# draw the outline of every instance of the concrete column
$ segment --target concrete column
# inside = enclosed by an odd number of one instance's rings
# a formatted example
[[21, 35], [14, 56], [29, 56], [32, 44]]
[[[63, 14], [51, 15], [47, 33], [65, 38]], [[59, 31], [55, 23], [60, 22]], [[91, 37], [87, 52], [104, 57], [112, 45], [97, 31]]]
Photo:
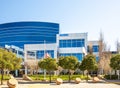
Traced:
[[25, 66], [25, 75], [27, 75], [27, 66]]
[[[18, 70], [15, 70], [15, 75], [17, 78], [18, 74]], [[17, 53], [17, 57], [19, 57], [19, 53], [17, 52], [20, 50], [16, 49], [17, 51], [16, 55]]]
[[27, 52], [25, 48], [24, 51], [24, 60], [25, 72], [26, 76], [27, 74], [27, 65], [25, 65], [25, 63], [27, 60]]
[[18, 70], [15, 70], [15, 75], [17, 78], [18, 74]]

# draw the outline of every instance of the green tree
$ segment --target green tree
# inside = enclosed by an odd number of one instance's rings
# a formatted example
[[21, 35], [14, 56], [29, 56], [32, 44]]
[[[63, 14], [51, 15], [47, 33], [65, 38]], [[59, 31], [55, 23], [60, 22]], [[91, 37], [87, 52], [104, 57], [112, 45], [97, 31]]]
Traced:
[[69, 75], [69, 83], [70, 81], [70, 70], [75, 70], [76, 69], [76, 65], [78, 61], [78, 59], [76, 57], [72, 56], [68, 56], [64, 57], [60, 57], [59, 59], [59, 63], [58, 61], [59, 66], [60, 66], [64, 69], [68, 69]]
[[97, 69], [97, 64], [95, 56], [93, 55], [87, 54], [89, 55], [86, 55], [82, 61], [81, 66], [80, 66], [82, 70], [87, 70], [87, 82], [88, 80], [88, 75], [90, 71], [93, 71]]
[[[85, 68], [84, 64], [81, 63], [79, 67], [79, 68], [82, 72], [83, 76], [84, 74]], [[83, 61], [83, 63], [84, 63], [84, 62]]]
[[110, 61], [110, 65], [112, 69], [113, 68], [115, 71], [116, 74], [116, 70], [120, 70], [120, 55], [118, 54], [114, 56], [113, 56]]
[[50, 82], [51, 84], [51, 71], [53, 71], [57, 69], [57, 64], [55, 59], [49, 58], [45, 58], [41, 60], [38, 62], [39, 67], [48, 71], [49, 75]]
[[22, 59], [21, 58], [17, 58], [16, 55], [11, 52], [8, 51], [4, 49], [0, 48], [0, 68], [2, 77], [1, 78], [1, 84], [3, 84], [3, 82], [4, 70], [9, 70], [10, 71], [19, 69], [21, 67], [21, 63]]

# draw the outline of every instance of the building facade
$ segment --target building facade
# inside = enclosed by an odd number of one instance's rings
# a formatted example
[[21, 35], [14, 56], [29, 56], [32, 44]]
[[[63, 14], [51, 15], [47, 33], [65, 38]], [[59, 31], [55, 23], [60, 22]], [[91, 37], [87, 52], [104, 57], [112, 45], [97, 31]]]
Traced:
[[99, 59], [99, 41], [89, 41], [88, 43], [88, 47], [87, 52], [90, 53], [91, 53], [96, 56], [96, 61], [100, 60]]
[[[14, 23], [10, 23], [0, 24], [0, 47], [4, 47], [4, 48], [8, 49], [17, 54], [17, 56], [23, 58], [23, 60], [24, 62], [28, 60], [39, 60], [45, 58], [47, 54], [48, 55], [52, 58], [58, 58], [61, 56], [73, 56], [77, 57], [79, 62], [81, 62], [84, 56], [88, 54], [90, 51], [90, 47], [92, 43], [92, 51], [95, 56], [96, 54], [96, 59], [98, 62], [99, 56], [99, 45], [97, 41], [89, 41], [88, 43], [88, 33], [73, 33], [63, 34], [59, 34], [59, 25], [58, 23], [40, 22], [12, 22]], [[27, 68], [25, 65], [26, 71], [25, 69], [25, 73], [27, 73]]]
[[73, 56], [77, 57], [79, 61], [82, 61], [84, 55], [85, 55], [90, 52], [89, 51], [91, 45], [92, 43], [92, 51], [95, 56], [96, 54], [96, 59], [98, 62], [99, 56], [99, 46], [98, 41], [89, 41], [88, 43], [88, 33], [73, 33], [63, 34], [59, 34], [59, 24], [55, 23], [43, 22], [12, 22], [14, 23], [10, 23], [0, 24], [0, 46], [3, 47], [11, 49], [11, 50], [19, 56], [21, 55], [25, 58], [24, 59], [30, 58], [32, 59], [34, 58], [40, 60], [38, 59], [44, 58], [45, 54], [47, 53], [53, 58], [57, 58], [61, 56]]
[[48, 43], [56, 43], [56, 34], [59, 34], [59, 24], [55, 23], [43, 22], [12, 22], [14, 23], [10, 23], [0, 24], [0, 45], [1, 47], [5, 47], [5, 45], [13, 45], [21, 48], [24, 49], [24, 45], [27, 44], [43, 44], [45, 40], [47, 44]]
[[57, 45], [59, 48], [58, 47], [58, 52], [59, 56], [58, 54], [59, 58], [61, 56], [73, 56], [77, 57], [79, 61], [82, 61], [82, 59], [86, 52], [83, 50], [87, 50], [87, 40], [88, 42], [87, 37], [87, 33], [72, 33], [70, 34], [58, 34], [57, 37]]

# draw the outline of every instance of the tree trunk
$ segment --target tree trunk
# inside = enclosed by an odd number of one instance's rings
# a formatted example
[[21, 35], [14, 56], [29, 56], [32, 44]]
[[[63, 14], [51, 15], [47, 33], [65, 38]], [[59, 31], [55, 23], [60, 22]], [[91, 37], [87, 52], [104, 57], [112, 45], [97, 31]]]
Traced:
[[4, 71], [5, 70], [1, 69], [1, 85], [3, 85], [3, 79]]
[[117, 70], [115, 70], [115, 75], [117, 75]]
[[49, 82], [51, 83], [51, 71], [49, 71], [49, 79], [50, 81]]
[[70, 68], [68, 71], [69, 81], [68, 81], [70, 84], [70, 79], [71, 81], [70, 76]]
[[120, 70], [119, 69], [117, 74], [118, 76], [118, 81], [120, 78]]
[[87, 83], [88, 81], [88, 75], [89, 71], [87, 71]]
[[83, 77], [84, 75], [84, 71], [82, 71]]

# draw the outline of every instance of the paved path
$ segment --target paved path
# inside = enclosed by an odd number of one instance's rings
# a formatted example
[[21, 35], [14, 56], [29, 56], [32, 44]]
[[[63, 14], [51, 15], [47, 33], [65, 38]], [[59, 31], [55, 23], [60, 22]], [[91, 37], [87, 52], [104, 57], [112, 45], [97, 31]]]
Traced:
[[[120, 88], [120, 85], [109, 83], [104, 82], [100, 83], [86, 83], [84, 82], [79, 84], [69, 83], [64, 83], [60, 85], [57, 85], [54, 83], [49, 84], [51, 83], [44, 83], [34, 82], [30, 82], [19, 79], [18, 78], [19, 83], [18, 88]], [[8, 88], [8, 86], [7, 85], [4, 85], [0, 86], [0, 88]]]
[[[75, 84], [67, 83], [59, 85], [53, 84], [40, 84], [36, 83], [38, 84], [19, 84], [18, 88], [120, 88], [120, 85], [114, 84], [98, 83], [85, 83]], [[8, 88], [6, 84], [6, 86], [4, 85], [5, 86], [1, 86], [1, 88]]]

